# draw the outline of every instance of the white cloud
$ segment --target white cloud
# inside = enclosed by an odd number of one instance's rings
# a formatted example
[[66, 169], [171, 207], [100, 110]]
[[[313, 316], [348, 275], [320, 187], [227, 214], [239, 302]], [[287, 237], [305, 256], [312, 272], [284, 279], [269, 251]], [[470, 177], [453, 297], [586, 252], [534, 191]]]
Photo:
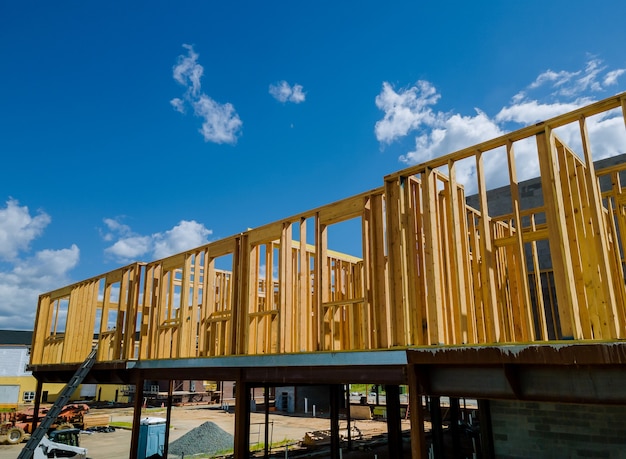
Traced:
[[[376, 100], [376, 106], [384, 112], [384, 117], [375, 124], [376, 139], [383, 144], [388, 144], [415, 131], [415, 149], [400, 156], [400, 160], [409, 164], [415, 164], [465, 148], [521, 127], [562, 114], [593, 102], [596, 94], [617, 83], [619, 77], [626, 73], [626, 69], [608, 70], [601, 60], [591, 58], [582, 69], [575, 71], [545, 71], [523, 90], [514, 95], [509, 104], [501, 108], [495, 116], [490, 116], [480, 109], [476, 109], [476, 115], [465, 116], [461, 114], [435, 111], [433, 107], [440, 97], [433, 85], [426, 81], [419, 81], [412, 87], [397, 91], [386, 81]], [[622, 119], [619, 112], [587, 120], [595, 160], [626, 152], [626, 137]], [[518, 142], [515, 146], [516, 160], [519, 178], [529, 178], [538, 174], [538, 168], [534, 159], [536, 147], [530, 142]], [[508, 183], [508, 177], [500, 173], [506, 166], [504, 155], [492, 155], [484, 165], [488, 183], [495, 185]], [[577, 126], [572, 125], [558, 129], [558, 135], [573, 148], [579, 147]], [[476, 164], [466, 163], [456, 171], [460, 181], [473, 178]]]
[[20, 206], [17, 200], [9, 199], [6, 208], [0, 209], [0, 257], [6, 262], [0, 265], [0, 329], [32, 329], [35, 317], [38, 297], [41, 293], [55, 289], [70, 282], [68, 273], [78, 264], [80, 252], [76, 244], [67, 249], [38, 251], [30, 257], [19, 258], [20, 252], [28, 252], [30, 243], [43, 234], [44, 229], [51, 221], [50, 216], [42, 212], [33, 217], [27, 206]]
[[17, 262], [12, 270], [5, 272], [0, 272], [0, 329], [32, 329], [34, 323], [39, 294], [50, 291], [70, 283], [68, 272], [78, 264], [80, 252], [76, 245], [72, 245], [69, 249], [53, 250], [44, 250], [36, 253], [34, 257]]
[[[36, 286], [44, 285], [54, 289], [63, 285], [58, 283], [59, 273], [63, 276], [77, 265], [80, 255], [80, 250], [74, 243], [70, 248], [66, 249], [55, 250], [47, 249], [37, 252], [33, 258], [22, 260], [16, 264], [13, 273], [24, 279], [21, 283], [24, 285], [31, 283]], [[41, 289], [42, 293], [47, 289]]]
[[525, 100], [521, 99], [515, 104], [502, 108], [495, 117], [494, 121], [498, 123], [513, 122], [526, 125], [551, 118], [578, 108], [591, 102], [591, 99], [584, 98], [570, 103], [541, 103], [536, 100]]
[[539, 75], [534, 82], [529, 85], [529, 89], [534, 89], [543, 86], [544, 84], [551, 83], [555, 87], [561, 87], [571, 80], [581, 72], [571, 72], [563, 71], [555, 72], [551, 70], [547, 70]]
[[283, 80], [276, 84], [270, 84], [269, 89], [269, 93], [277, 100], [281, 102], [290, 102], [298, 104], [305, 101], [306, 95], [303, 91], [303, 85], [295, 84], [292, 86], [287, 82]]
[[611, 86], [617, 84], [617, 82], [618, 78], [626, 72], [626, 69], [616, 69], [618, 70], [609, 71], [605, 76], [603, 82], [604, 86]]
[[[106, 241], [117, 239], [114, 243], [105, 249], [105, 253], [121, 263], [126, 263], [134, 261], [158, 259], [206, 244], [208, 240], [208, 236], [212, 234], [211, 230], [193, 220], [189, 221], [184, 220], [170, 230], [149, 235], [141, 235], [132, 232], [128, 226], [121, 223], [116, 219], [104, 219], [111, 232], [103, 235]], [[109, 233], [114, 237], [108, 237]]]
[[153, 235], [154, 243], [154, 256], [157, 258], [163, 258], [173, 254], [179, 253], [192, 248], [200, 246], [208, 242], [208, 236], [212, 234], [212, 231], [208, 229], [203, 225], [193, 220], [191, 221], [182, 221], [176, 226], [166, 232]]
[[152, 244], [152, 239], [148, 236], [127, 236], [129, 237], [124, 237], [118, 240], [111, 246], [105, 249], [105, 253], [114, 256], [117, 260], [124, 261], [138, 261], [151, 250]]
[[549, 70], [539, 75], [534, 82], [529, 85], [526, 91], [522, 91], [513, 101], [514, 103], [529, 98], [527, 92], [544, 90], [543, 94], [537, 95], [543, 100], [555, 103], [577, 103], [581, 105], [587, 103], [593, 98], [592, 93], [604, 91], [610, 86], [615, 85], [619, 77], [624, 73], [626, 69], [615, 69], [607, 71], [607, 66], [599, 59], [592, 58], [587, 61], [583, 69], [571, 72], [564, 71], [556, 72]]
[[196, 114], [205, 120], [204, 121], [200, 130], [204, 137], [205, 141], [210, 141], [216, 143], [236, 143], [237, 137], [237, 133], [243, 124], [231, 103], [220, 104], [204, 94], [192, 104]]
[[418, 129], [423, 125], [428, 126], [434, 126], [437, 121], [437, 117], [432, 111], [430, 107], [438, 102], [440, 96], [433, 85], [427, 81], [418, 81], [414, 86], [396, 92], [388, 82], [384, 82], [382, 91], [376, 98], [376, 107], [385, 112], [384, 118], [376, 123], [375, 132], [377, 140], [386, 143], [390, 143], [397, 139], [406, 135], [411, 131]]
[[170, 101], [170, 103], [175, 110], [179, 112], [184, 114], [185, 112], [185, 108], [184, 101], [179, 98], [175, 98]]
[[132, 233], [130, 227], [120, 222], [120, 217], [114, 218], [108, 218], [102, 219], [107, 227], [107, 230], [105, 231], [100, 228], [98, 229], [100, 234], [103, 239], [108, 242], [113, 240], [117, 238], [122, 235], [128, 235]]
[[235, 144], [243, 123], [231, 103], [220, 104], [201, 91], [201, 78], [204, 72], [204, 68], [198, 62], [199, 55], [194, 51], [193, 46], [185, 44], [183, 46], [187, 51], [187, 55], [180, 55], [173, 69], [173, 79], [187, 88], [182, 98], [174, 98], [169, 102], [176, 111], [184, 114], [186, 105], [190, 105], [193, 109], [194, 115], [203, 119], [202, 127], [199, 131], [207, 142]]
[[0, 208], [0, 259], [9, 260], [15, 259], [20, 251], [27, 250], [32, 240], [40, 236], [45, 228], [51, 221], [50, 216], [42, 212], [35, 216], [31, 216], [27, 206], [20, 206], [18, 201], [10, 198], [6, 203], [6, 208]]
[[203, 74], [204, 69], [197, 61], [199, 55], [193, 50], [193, 46], [185, 44], [182, 46], [189, 51], [186, 57], [185, 55], [179, 55], [177, 64], [173, 69], [173, 76], [176, 81], [182, 85], [187, 87], [191, 95], [195, 96], [199, 93], [201, 86], [200, 80]]
[[407, 163], [412, 164], [425, 161], [504, 134], [494, 121], [489, 118], [486, 114], [477, 109], [477, 114], [473, 116], [463, 116], [455, 114], [447, 118], [442, 117], [439, 123], [427, 132], [417, 136], [415, 150], [411, 151], [405, 155], [401, 156], [400, 160]]
[[128, 234], [131, 232], [131, 228], [129, 226], [122, 223], [117, 219], [106, 218], [102, 221], [104, 221], [110, 231], [123, 234]]

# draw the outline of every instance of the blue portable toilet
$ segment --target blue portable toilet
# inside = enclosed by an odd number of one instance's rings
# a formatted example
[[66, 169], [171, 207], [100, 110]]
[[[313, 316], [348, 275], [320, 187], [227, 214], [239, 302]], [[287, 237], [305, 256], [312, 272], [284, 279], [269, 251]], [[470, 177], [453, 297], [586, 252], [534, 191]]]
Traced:
[[148, 417], [141, 419], [139, 433], [137, 459], [149, 459], [163, 458], [166, 427], [166, 419], [155, 417]]

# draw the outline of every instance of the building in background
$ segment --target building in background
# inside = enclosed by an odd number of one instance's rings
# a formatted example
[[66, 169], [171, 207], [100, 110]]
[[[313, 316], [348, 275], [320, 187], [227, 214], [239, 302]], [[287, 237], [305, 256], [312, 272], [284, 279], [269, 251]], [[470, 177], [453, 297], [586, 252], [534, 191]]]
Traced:
[[16, 408], [19, 404], [29, 403], [34, 400], [36, 387], [37, 383], [31, 372], [27, 370], [30, 356], [30, 346], [32, 339], [32, 332], [26, 331], [14, 331], [2, 330], [0, 333], [0, 408]]
[[[37, 384], [36, 379], [28, 369], [33, 331], [0, 330], [0, 409], [13, 408], [34, 403]], [[83, 384], [76, 391], [69, 400], [89, 400], [116, 401], [117, 393], [121, 394], [121, 386], [108, 384], [107, 385]], [[65, 384], [55, 383], [48, 383], [43, 385], [42, 398], [42, 403], [54, 403]], [[119, 395], [120, 402], [128, 401]]]

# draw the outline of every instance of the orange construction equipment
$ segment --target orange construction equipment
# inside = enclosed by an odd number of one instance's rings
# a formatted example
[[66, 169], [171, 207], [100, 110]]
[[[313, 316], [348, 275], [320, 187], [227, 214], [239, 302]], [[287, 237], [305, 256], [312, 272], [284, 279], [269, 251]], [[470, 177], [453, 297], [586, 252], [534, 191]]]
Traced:
[[[34, 408], [30, 407], [19, 411], [14, 410], [6, 413], [0, 413], [0, 443], [19, 444], [28, 436], [33, 432], [32, 426], [34, 419]], [[89, 406], [81, 403], [64, 405], [55, 421], [51, 424], [50, 429], [83, 428], [84, 422], [84, 415], [89, 412]], [[38, 419], [41, 420], [47, 415], [49, 408], [43, 406], [39, 411]]]
[[[64, 405], [51, 426], [52, 429], [56, 429], [62, 427], [74, 427], [83, 428], [83, 416], [89, 412], [89, 406], [81, 403]], [[33, 408], [27, 408], [27, 409], [16, 412], [15, 417], [16, 423], [24, 428], [27, 433], [32, 433], [31, 427], [33, 422], [34, 410]], [[39, 411], [38, 419], [41, 420], [47, 415], [50, 408], [46, 407], [41, 407]], [[23, 425], [24, 423], [27, 427]]]
[[27, 435], [23, 424], [16, 421], [16, 412], [14, 409], [13, 411], [0, 413], [0, 443], [17, 444], [21, 443]]

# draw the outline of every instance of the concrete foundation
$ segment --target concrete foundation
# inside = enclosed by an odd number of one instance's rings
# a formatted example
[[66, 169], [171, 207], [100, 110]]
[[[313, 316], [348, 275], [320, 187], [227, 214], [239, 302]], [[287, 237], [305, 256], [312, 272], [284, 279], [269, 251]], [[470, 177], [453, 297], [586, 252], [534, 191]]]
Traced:
[[602, 458], [613, 459], [624, 458], [626, 454], [626, 409], [622, 406], [587, 405], [506, 401], [490, 401], [495, 457], [503, 459], [514, 458]]

